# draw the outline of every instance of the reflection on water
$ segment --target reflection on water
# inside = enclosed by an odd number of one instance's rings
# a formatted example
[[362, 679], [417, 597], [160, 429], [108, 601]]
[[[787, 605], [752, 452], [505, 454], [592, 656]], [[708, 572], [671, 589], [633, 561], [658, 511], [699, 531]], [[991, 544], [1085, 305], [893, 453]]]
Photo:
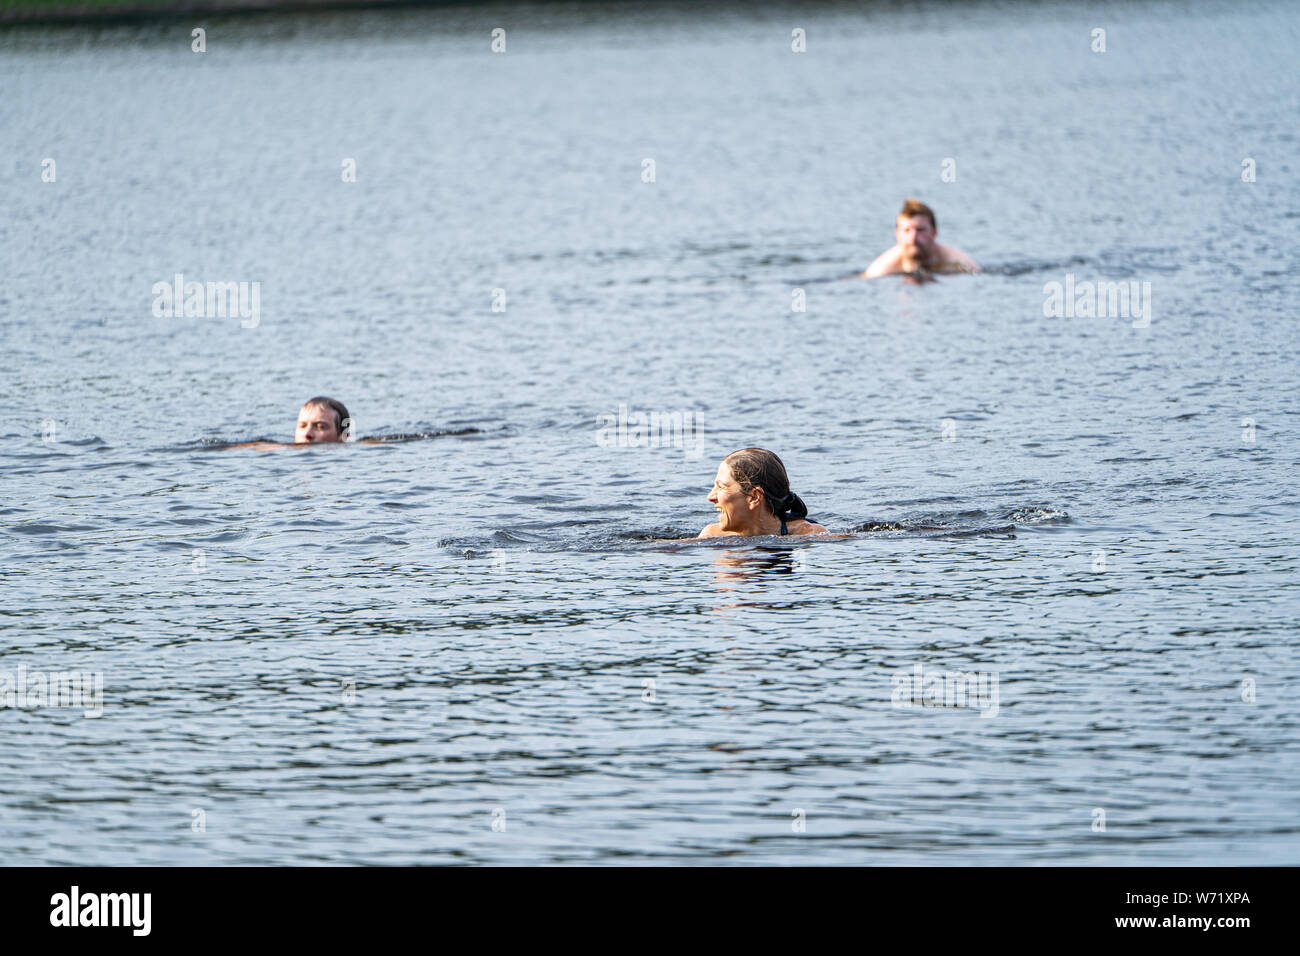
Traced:
[[713, 563], [716, 570], [714, 578], [721, 592], [733, 592], [742, 584], [761, 591], [764, 582], [769, 576], [795, 574], [796, 562], [802, 560], [796, 553], [787, 549], [773, 549], [763, 548], [751, 550], [728, 550], [717, 556]]

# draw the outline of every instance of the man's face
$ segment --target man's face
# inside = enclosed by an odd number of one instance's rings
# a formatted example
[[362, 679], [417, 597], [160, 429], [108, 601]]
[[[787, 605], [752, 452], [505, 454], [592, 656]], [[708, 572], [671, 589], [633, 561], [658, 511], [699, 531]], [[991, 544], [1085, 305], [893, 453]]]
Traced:
[[299, 415], [294, 439], [295, 443], [330, 442], [342, 441], [336, 425], [336, 414], [332, 408], [308, 405], [302, 408]]
[[936, 239], [936, 231], [926, 216], [920, 214], [909, 217], [899, 215], [896, 225], [896, 241], [909, 257], [927, 258], [933, 249]]

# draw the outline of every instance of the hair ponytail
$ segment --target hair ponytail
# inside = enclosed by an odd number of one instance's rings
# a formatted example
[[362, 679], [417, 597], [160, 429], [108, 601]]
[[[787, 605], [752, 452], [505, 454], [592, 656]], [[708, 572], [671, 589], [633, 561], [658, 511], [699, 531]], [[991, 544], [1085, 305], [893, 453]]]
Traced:
[[808, 509], [800, 497], [791, 491], [783, 498], [778, 501], [772, 501], [774, 512], [778, 517], [784, 520], [797, 519], [805, 519], [808, 514]]
[[745, 492], [757, 487], [763, 492], [765, 503], [775, 516], [783, 520], [795, 520], [807, 518], [808, 510], [801, 498], [790, 490], [788, 477], [781, 459], [770, 451], [758, 448], [746, 448], [733, 453], [724, 460], [731, 469], [733, 477]]

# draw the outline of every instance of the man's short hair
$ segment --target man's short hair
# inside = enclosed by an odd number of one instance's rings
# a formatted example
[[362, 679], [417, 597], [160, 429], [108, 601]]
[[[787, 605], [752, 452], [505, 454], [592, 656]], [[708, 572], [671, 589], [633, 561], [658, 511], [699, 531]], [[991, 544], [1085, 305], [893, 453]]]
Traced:
[[341, 436], [344, 429], [344, 423], [348, 421], [350, 417], [347, 409], [340, 401], [329, 397], [319, 396], [310, 399], [304, 403], [303, 408], [311, 407], [328, 408], [335, 412], [336, 418], [336, 433]]
[[937, 233], [937, 223], [933, 211], [925, 204], [914, 198], [906, 198], [897, 218], [910, 218], [917, 215], [924, 215], [929, 221], [933, 229]]

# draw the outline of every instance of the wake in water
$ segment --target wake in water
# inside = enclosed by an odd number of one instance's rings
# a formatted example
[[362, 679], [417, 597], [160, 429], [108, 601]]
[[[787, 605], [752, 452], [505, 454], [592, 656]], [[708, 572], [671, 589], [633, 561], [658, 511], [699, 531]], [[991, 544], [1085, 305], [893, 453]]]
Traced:
[[461, 552], [466, 559], [487, 558], [507, 549], [553, 552], [574, 551], [623, 552], [657, 548], [758, 546], [790, 548], [819, 542], [848, 540], [856, 537], [943, 538], [992, 537], [1014, 539], [1016, 530], [1043, 525], [1068, 523], [1071, 519], [1065, 512], [1046, 506], [1024, 506], [1005, 510], [925, 514], [909, 516], [897, 521], [866, 521], [848, 524], [829, 518], [830, 535], [728, 537], [696, 538], [699, 529], [676, 526], [633, 530], [594, 529], [577, 535], [570, 532], [558, 539], [542, 532], [500, 530], [485, 538], [440, 539], [438, 546]]
[[[1138, 271], [1176, 272], [1180, 267], [1177, 262], [1168, 261], [1177, 251], [1170, 249], [1137, 248], [1108, 250], [1091, 257], [1080, 255], [1054, 259], [1018, 259], [1001, 262], [983, 263], [980, 268], [984, 274], [1014, 277], [1039, 273], [1055, 273], [1088, 267], [1102, 277], [1127, 277]], [[798, 285], [832, 282], [863, 278], [861, 269], [837, 274], [782, 280], [787, 283]], [[879, 277], [871, 282], [892, 278], [915, 281], [916, 273], [898, 273]], [[930, 279], [943, 279], [964, 273], [926, 273]]]
[[[363, 444], [368, 445], [397, 443], [445, 437], [457, 437], [488, 434], [488, 430], [475, 427], [461, 427], [407, 433], [383, 434], [361, 437], [349, 442], [313, 443], [318, 444]], [[271, 447], [307, 447], [307, 442], [297, 446], [274, 438], [241, 439], [233, 440], [210, 438], [197, 440], [157, 450], [188, 451], [197, 447], [206, 450], [222, 450], [259, 445]], [[494, 431], [498, 432], [507, 430], [504, 426]]]
[[[1049, 507], [1031, 506], [993, 513], [980, 510], [948, 514], [922, 515], [900, 522], [866, 522], [849, 529], [854, 533], [915, 537], [937, 537], [1004, 536], [1013, 537], [1017, 526], [1030, 526], [1048, 523], [1065, 523], [1070, 520], [1068, 514]], [[1007, 522], [1002, 524], [989, 524], [985, 522]]]
[[[1003, 263], [993, 263], [982, 265], [981, 270], [983, 274], [1010, 276], [1017, 276], [1041, 272], [1052, 272], [1089, 265], [1092, 261], [1081, 255], [1062, 260], [1016, 260]], [[861, 269], [840, 274], [784, 280], [790, 284], [803, 285], [851, 280], [861, 280], [879, 284], [881, 280], [896, 279], [911, 284], [916, 284], [923, 274], [925, 281], [937, 281], [947, 278], [964, 276], [968, 273], [894, 273], [869, 280], [863, 279]]]

